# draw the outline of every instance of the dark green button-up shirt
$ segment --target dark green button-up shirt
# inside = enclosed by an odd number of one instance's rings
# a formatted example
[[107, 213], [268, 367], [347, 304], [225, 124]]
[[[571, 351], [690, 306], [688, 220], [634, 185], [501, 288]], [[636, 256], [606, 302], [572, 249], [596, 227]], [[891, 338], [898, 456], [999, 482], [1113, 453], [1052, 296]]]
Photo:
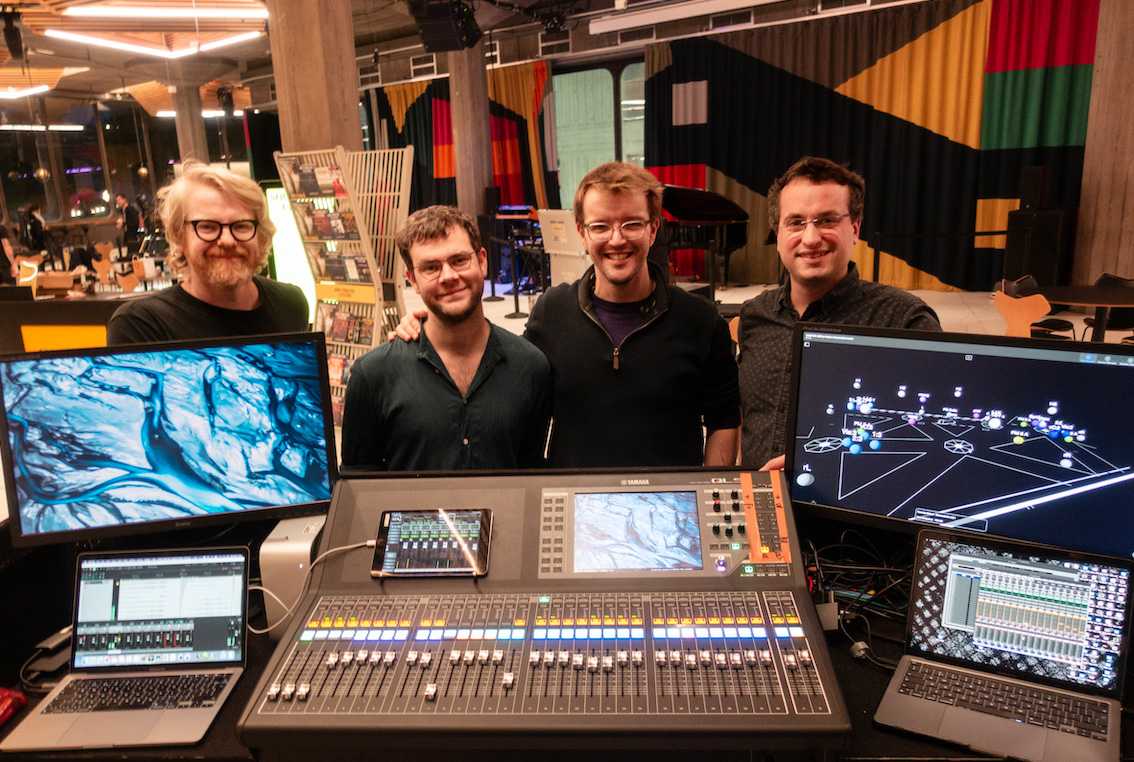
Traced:
[[423, 330], [418, 342], [389, 341], [353, 363], [345, 399], [342, 432], [342, 467], [351, 467], [406, 471], [478, 469], [506, 469], [541, 465], [550, 412], [550, 368], [545, 356], [529, 342], [491, 324], [487, 346], [466, 396], [462, 396]]

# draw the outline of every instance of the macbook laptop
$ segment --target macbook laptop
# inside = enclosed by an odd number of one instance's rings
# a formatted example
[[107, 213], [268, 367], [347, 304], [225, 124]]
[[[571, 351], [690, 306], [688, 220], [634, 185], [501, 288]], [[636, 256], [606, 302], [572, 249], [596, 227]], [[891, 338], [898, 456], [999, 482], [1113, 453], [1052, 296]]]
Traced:
[[71, 671], [0, 744], [2, 751], [41, 750], [192, 744], [202, 739], [244, 668], [248, 554], [245, 548], [224, 548], [80, 555], [77, 564], [72, 642]]
[[1119, 760], [1122, 686], [1130, 631], [1130, 568], [1121, 562], [1038, 546], [938, 531], [922, 531], [918, 540], [906, 635], [906, 649], [874, 718], [878, 723], [962, 744], [975, 750], [1044, 762]]

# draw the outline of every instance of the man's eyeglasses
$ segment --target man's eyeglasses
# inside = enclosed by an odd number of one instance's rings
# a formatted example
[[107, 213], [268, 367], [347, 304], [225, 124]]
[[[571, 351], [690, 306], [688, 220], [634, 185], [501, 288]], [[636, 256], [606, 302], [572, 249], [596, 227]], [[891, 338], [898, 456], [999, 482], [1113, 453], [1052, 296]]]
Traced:
[[224, 229], [228, 228], [233, 239], [239, 242], [246, 242], [251, 240], [256, 236], [258, 229], [258, 222], [254, 220], [239, 220], [228, 223], [223, 223], [215, 220], [199, 219], [189, 221], [197, 237], [204, 242], [215, 242], [220, 238]]
[[850, 216], [849, 212], [841, 214], [825, 214], [814, 218], [808, 219], [800, 217], [790, 217], [782, 222], [782, 227], [786, 230], [792, 233], [800, 233], [804, 231], [809, 224], [814, 224], [817, 229], [821, 230], [831, 230], [837, 227], [842, 220]]
[[461, 252], [451, 255], [443, 260], [433, 260], [420, 265], [415, 265], [414, 269], [420, 278], [427, 280], [436, 280], [441, 275], [444, 264], [448, 264], [452, 271], [461, 272], [468, 270], [471, 266], [475, 257], [474, 252]]
[[616, 229], [620, 230], [622, 237], [630, 242], [643, 238], [650, 226], [650, 222], [646, 220], [634, 219], [636, 220], [627, 220], [619, 223], [597, 222], [586, 223], [582, 226], [593, 241], [604, 242], [611, 239]]

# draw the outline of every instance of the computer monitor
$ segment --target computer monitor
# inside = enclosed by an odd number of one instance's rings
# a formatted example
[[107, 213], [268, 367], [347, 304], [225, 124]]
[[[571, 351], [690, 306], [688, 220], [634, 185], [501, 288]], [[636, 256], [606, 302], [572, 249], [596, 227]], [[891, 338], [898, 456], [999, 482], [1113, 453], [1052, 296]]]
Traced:
[[983, 533], [1124, 558], [1134, 555], [1134, 449], [1130, 446], [1134, 423], [1134, 348], [1110, 345], [802, 324], [796, 330], [786, 469], [794, 505], [838, 510], [845, 517], [876, 519], [912, 527], [928, 525]]
[[0, 451], [8, 488], [9, 521], [15, 545], [30, 545], [246, 520], [276, 518], [326, 510], [337, 473], [323, 333], [308, 333], [33, 353], [0, 357]]

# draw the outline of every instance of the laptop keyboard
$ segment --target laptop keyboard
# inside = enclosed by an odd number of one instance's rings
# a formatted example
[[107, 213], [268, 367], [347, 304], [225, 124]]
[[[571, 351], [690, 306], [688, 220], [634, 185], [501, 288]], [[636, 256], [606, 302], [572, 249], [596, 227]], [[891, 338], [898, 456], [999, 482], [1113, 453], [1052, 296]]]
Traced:
[[44, 713], [80, 713], [106, 711], [196, 708], [212, 706], [232, 677], [230, 673], [205, 673], [197, 674], [162, 676], [114, 677], [74, 680], [44, 709]]
[[899, 693], [1015, 720], [1020, 722], [1103, 741], [1107, 740], [1108, 704], [1031, 686], [1027, 686], [914, 661], [909, 666], [898, 689]]

